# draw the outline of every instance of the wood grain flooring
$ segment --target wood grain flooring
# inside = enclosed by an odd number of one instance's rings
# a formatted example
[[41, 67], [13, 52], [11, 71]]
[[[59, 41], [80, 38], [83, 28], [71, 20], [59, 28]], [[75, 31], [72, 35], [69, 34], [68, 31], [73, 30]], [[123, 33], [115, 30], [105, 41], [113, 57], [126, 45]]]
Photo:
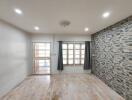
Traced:
[[14, 89], [1, 99], [2, 100], [124, 100], [123, 98], [107, 86], [100, 80], [96, 77], [92, 75], [88, 74], [57, 74], [59, 75], [43, 76], [32, 76], [28, 77], [25, 81]]

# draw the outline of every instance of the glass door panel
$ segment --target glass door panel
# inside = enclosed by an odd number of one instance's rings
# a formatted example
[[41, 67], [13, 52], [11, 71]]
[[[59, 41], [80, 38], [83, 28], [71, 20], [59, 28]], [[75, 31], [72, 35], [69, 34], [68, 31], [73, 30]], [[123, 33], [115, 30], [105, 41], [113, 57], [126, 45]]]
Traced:
[[50, 57], [51, 59], [50, 54], [50, 43], [33, 43], [33, 54], [34, 52], [33, 56], [34, 54], [33, 59], [33, 65], [34, 63], [33, 70], [33, 74], [50, 74]]

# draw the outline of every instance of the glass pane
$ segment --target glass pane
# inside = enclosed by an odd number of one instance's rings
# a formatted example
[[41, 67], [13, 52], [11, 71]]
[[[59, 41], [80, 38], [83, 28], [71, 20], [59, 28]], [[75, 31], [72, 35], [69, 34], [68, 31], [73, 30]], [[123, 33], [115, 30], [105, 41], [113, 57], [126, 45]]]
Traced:
[[85, 49], [85, 44], [82, 44], [81, 47], [81, 49]]
[[38, 60], [35, 60], [35, 66], [38, 66], [39, 64]]
[[39, 60], [39, 63], [44, 63], [44, 60]]
[[68, 62], [69, 64], [73, 64], [73, 60], [71, 59], [69, 59]]
[[63, 59], [63, 64], [67, 64], [67, 60], [65, 59]]
[[45, 46], [46, 49], [50, 49], [50, 43], [46, 43]]
[[43, 43], [36, 43], [40, 46], [38, 47], [44, 47], [46, 45]]
[[37, 57], [44, 57], [47, 56], [43, 53], [39, 53], [39, 56]]
[[39, 60], [39, 66], [42, 67], [44, 66], [44, 60]]
[[45, 45], [46, 44], [42, 43], [37, 44], [39, 45], [39, 48], [37, 49], [45, 49]]
[[75, 55], [80, 54], [80, 50], [75, 50]]
[[35, 42], [34, 47], [35, 45], [35, 49], [39, 49], [38, 43], [37, 45]]
[[68, 50], [69, 55], [72, 55], [73, 54], [73, 50]]
[[50, 57], [50, 51], [45, 51], [45, 53], [46, 57]]
[[84, 64], [84, 59], [81, 59], [81, 64]]
[[35, 57], [44, 57], [45, 55], [44, 51], [40, 51], [36, 50], [35, 53]]
[[40, 67], [46, 67], [50, 66], [50, 60], [38, 60], [36, 64], [37, 65]]
[[35, 51], [35, 57], [39, 57], [39, 51]]
[[45, 57], [50, 57], [50, 54], [45, 54]]
[[73, 49], [73, 44], [68, 44], [68, 49]]
[[84, 55], [81, 55], [81, 58], [84, 58]]
[[39, 43], [34, 43], [35, 47], [39, 48], [37, 47], [39, 47]]
[[50, 43], [35, 43], [35, 49], [41, 49], [39, 50], [44, 49], [50, 49]]
[[40, 43], [35, 43], [35, 49], [44, 49], [44, 44]]
[[86, 50], [81, 50], [81, 54], [84, 55], [85, 51]]
[[46, 48], [43, 46], [39, 46], [38, 50], [39, 48], [41, 50]]
[[67, 56], [67, 50], [63, 50], [63, 54], [66, 54]]
[[39, 53], [44, 53], [44, 51], [35, 51]]
[[47, 67], [50, 66], [50, 61], [49, 60], [45, 60], [45, 65], [43, 66]]
[[63, 44], [62, 47], [63, 49], [67, 49], [67, 44]]
[[80, 55], [75, 55], [75, 58], [80, 58]]
[[62, 57], [66, 59], [67, 57], [67, 55], [62, 55], [64, 56]]
[[80, 64], [80, 59], [75, 59], [75, 64]]
[[80, 49], [80, 44], [75, 44], [75, 49]]
[[72, 58], [73, 58], [73, 55], [70, 55], [67, 57]]

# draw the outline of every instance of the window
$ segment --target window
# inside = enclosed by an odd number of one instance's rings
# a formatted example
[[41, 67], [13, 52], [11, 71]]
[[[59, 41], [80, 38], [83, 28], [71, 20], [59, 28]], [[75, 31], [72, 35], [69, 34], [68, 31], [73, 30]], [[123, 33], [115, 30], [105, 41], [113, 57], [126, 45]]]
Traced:
[[50, 44], [48, 43], [35, 43], [35, 57], [42, 57], [46, 58], [50, 57]]
[[85, 44], [83, 43], [63, 43], [62, 47], [63, 49], [63, 64], [66, 65], [83, 65], [84, 63], [84, 58], [85, 48]]

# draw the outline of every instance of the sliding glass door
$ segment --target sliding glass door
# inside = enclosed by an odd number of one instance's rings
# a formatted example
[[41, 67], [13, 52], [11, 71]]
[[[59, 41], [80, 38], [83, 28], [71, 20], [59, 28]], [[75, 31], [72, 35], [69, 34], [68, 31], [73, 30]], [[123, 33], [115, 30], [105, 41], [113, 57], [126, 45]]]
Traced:
[[50, 52], [51, 48], [50, 47], [50, 43], [46, 43], [42, 42], [44, 43], [40, 43], [36, 42], [38, 43], [33, 43], [33, 74], [50, 74], [50, 67], [51, 63], [50, 65], [51, 57]]

